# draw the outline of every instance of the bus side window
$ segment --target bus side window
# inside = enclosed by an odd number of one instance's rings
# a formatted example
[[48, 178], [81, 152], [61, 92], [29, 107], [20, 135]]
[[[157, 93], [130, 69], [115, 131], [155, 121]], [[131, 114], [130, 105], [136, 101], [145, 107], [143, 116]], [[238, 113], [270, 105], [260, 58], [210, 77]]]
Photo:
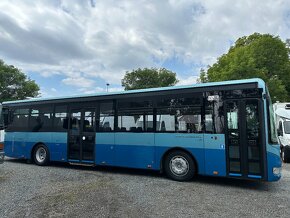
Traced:
[[7, 131], [23, 132], [28, 131], [28, 125], [29, 109], [27, 108], [17, 108], [13, 110], [12, 108], [11, 113], [11, 117], [12, 115], [11, 123], [7, 129]]
[[189, 108], [175, 108], [165, 109], [167, 108], [159, 109], [157, 111], [157, 117], [156, 119], [157, 123], [156, 127], [156, 131], [163, 132], [175, 132], [194, 133], [198, 133], [202, 132], [201, 117], [201, 108], [199, 107], [191, 107], [193, 108], [187, 107]]
[[33, 132], [42, 132], [51, 131], [52, 127], [52, 121], [53, 109], [53, 105], [43, 105], [39, 106], [33, 106], [30, 111], [29, 124], [29, 130]]
[[99, 124], [97, 128], [97, 131], [103, 132], [107, 132], [114, 131], [114, 113], [113, 102], [102, 102], [104, 103], [100, 103], [100, 110], [99, 121], [96, 123], [100, 123]]
[[147, 132], [153, 131], [153, 110], [149, 110], [143, 109], [145, 110], [136, 110], [130, 111], [126, 110], [122, 111], [118, 111], [118, 130], [123, 132], [125, 131], [136, 132], [140, 132], [149, 131]]
[[156, 127], [156, 131], [161, 132], [170, 132], [175, 131], [175, 115], [173, 114], [169, 114], [171, 113], [167, 111], [164, 109], [160, 110], [157, 110], [157, 117], [156, 119], [157, 123]]
[[211, 92], [207, 92], [206, 94], [205, 113], [205, 133], [210, 133], [217, 134], [224, 133], [224, 116], [223, 97], [223, 93], [219, 91], [215, 91]]
[[42, 127], [43, 124], [40, 117], [39, 110], [37, 109], [32, 109], [31, 111], [29, 123], [29, 127], [30, 131], [34, 132], [38, 132]]
[[180, 132], [195, 133], [200, 133], [202, 132], [201, 113], [201, 107], [190, 107], [188, 108], [184, 108], [180, 110], [178, 110], [176, 115], [177, 117], [178, 124], [178, 128], [175, 130]]
[[211, 111], [206, 110], [205, 119], [205, 133], [214, 133], [213, 118], [212, 113], [210, 113]]
[[118, 127], [117, 131], [126, 132], [152, 132], [153, 130], [153, 111], [152, 100], [148, 99], [144, 99], [140, 98], [141, 99], [133, 100], [132, 102], [132, 99], [128, 100], [127, 99], [118, 101]]
[[182, 95], [171, 97], [173, 96], [168, 96], [168, 98], [161, 98], [157, 100], [156, 121], [156, 131], [163, 132], [168, 132], [191, 133], [202, 133], [203, 130], [202, 125], [201, 113], [202, 99], [201, 95], [203, 94], [199, 93], [194, 95]]
[[67, 106], [56, 106], [55, 109], [54, 117], [53, 126], [54, 131], [59, 132], [63, 132], [67, 131], [68, 125], [68, 121]]

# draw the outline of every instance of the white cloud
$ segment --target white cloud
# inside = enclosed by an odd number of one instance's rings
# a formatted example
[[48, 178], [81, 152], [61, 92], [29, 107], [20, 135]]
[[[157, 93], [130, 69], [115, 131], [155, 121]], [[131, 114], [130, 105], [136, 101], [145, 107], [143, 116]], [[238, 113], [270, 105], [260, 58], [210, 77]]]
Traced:
[[86, 94], [102, 93], [107, 92], [119, 92], [124, 91], [124, 89], [119, 87], [108, 87], [108, 91], [107, 88], [106, 86], [106, 88], [98, 87], [82, 87], [84, 88], [80, 88], [79, 91]]
[[62, 82], [67, 85], [78, 87], [85, 88], [89, 88], [93, 86], [94, 82], [94, 80], [87, 79], [83, 77], [68, 77], [70, 78], [63, 79]]
[[196, 84], [198, 77], [199, 76], [189, 76], [191, 77], [179, 79], [179, 82], [175, 85], [191, 85]]
[[120, 92], [124, 91], [124, 88], [122, 87], [109, 87], [109, 90], [107, 91], [112, 92]]
[[84, 87], [77, 90], [79, 90], [79, 91], [85, 94], [90, 94], [99, 93], [106, 92], [104, 88], [98, 87]]
[[[217, 57], [227, 51], [230, 45], [239, 37], [257, 32], [279, 35], [284, 39], [290, 35], [290, 1], [284, 0], [261, 0], [257, 1], [247, 0], [239, 1], [224, 0], [220, 1], [212, 0], [201, 1], [191, 0], [129, 1], [74, 1], [68, 0], [38, 1], [2, 0], [0, 4], [0, 57], [27, 72], [31, 71], [38, 72], [44, 77], [48, 78], [55, 75], [63, 75], [67, 78], [62, 81], [65, 85], [72, 85], [82, 88], [94, 86], [94, 80], [100, 78], [112, 84], [119, 84], [122, 77], [127, 70], [145, 67], [159, 67], [167, 60], [174, 58], [186, 64], [208, 65], [214, 63]], [[193, 82], [199, 71], [193, 67], [192, 73], [189, 78], [181, 80], [180, 84], [184, 84], [188, 81]], [[186, 78], [180, 71], [178, 77]]]

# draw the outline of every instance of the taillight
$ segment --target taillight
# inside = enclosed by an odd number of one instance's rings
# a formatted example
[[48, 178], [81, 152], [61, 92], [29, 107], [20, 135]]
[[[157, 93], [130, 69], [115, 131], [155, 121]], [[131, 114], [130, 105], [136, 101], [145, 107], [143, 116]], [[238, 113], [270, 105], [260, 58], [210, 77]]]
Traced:
[[3, 150], [4, 148], [4, 143], [0, 143], [0, 150]]

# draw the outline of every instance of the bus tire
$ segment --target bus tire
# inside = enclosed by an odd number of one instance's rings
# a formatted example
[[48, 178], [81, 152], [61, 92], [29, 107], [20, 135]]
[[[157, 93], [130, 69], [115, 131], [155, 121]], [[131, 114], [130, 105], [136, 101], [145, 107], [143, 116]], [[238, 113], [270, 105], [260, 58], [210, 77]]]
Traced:
[[34, 149], [33, 155], [33, 159], [36, 165], [43, 166], [47, 165], [49, 162], [49, 151], [47, 147], [43, 144], [38, 144]]
[[174, 180], [177, 181], [188, 181], [192, 179], [195, 176], [196, 172], [196, 166], [194, 161], [192, 157], [187, 153], [183, 151], [173, 151], [168, 154], [165, 159], [164, 164], [164, 170], [166, 174], [169, 178]]
[[285, 163], [289, 163], [290, 161], [290, 146], [286, 146], [284, 148], [283, 146], [281, 153], [282, 151], [281, 155], [282, 157], [282, 161]]

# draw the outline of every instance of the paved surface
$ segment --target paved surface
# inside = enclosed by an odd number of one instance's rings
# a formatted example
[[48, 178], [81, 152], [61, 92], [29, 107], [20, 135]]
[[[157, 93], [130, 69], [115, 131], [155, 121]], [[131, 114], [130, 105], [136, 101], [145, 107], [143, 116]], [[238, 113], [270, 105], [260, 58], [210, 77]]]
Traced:
[[283, 166], [283, 178], [278, 182], [273, 183], [244, 181], [206, 177], [199, 177], [194, 181], [182, 183], [169, 180], [156, 172], [111, 168], [80, 167], [54, 163], [46, 167], [41, 167], [18, 160], [8, 159], [0, 168], [0, 217], [220, 217], [290, 217], [290, 163]]

